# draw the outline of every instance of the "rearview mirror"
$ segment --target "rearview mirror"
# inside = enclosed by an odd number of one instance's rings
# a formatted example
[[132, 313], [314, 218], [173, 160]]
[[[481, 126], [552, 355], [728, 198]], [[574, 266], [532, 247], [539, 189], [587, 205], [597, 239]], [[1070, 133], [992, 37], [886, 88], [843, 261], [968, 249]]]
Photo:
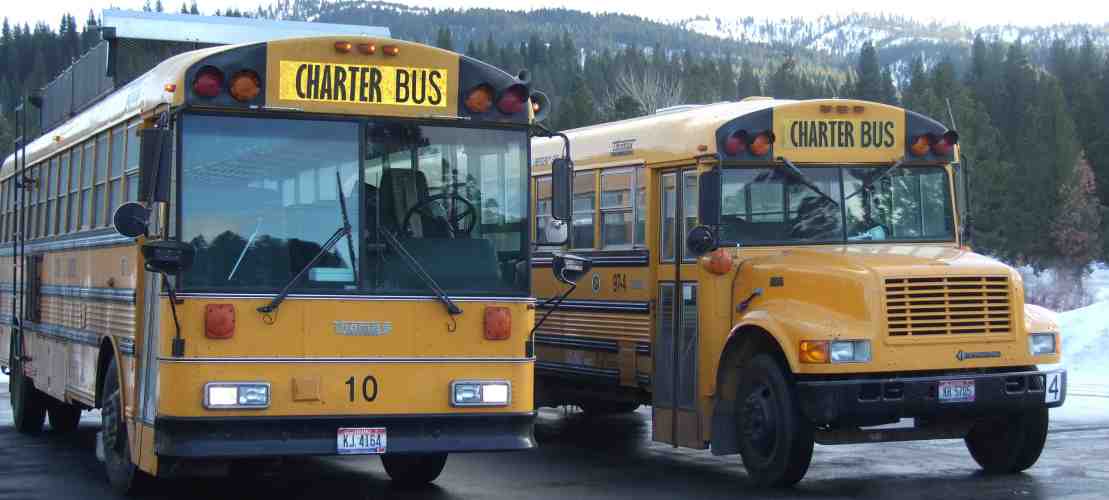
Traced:
[[570, 220], [573, 173], [573, 169], [572, 162], [567, 158], [555, 158], [552, 162], [551, 172], [552, 176], [552, 217], [557, 220], [566, 221]]
[[189, 269], [194, 261], [195, 249], [191, 244], [174, 240], [161, 240], [145, 243], [142, 248], [145, 269], [149, 271], [172, 275], [176, 275]]
[[546, 226], [542, 228], [543, 234], [543, 240], [540, 244], [547, 245], [563, 245], [569, 240], [569, 233], [568, 222], [551, 218], [547, 221]]
[[147, 203], [169, 201], [172, 159], [171, 160], [172, 132], [167, 128], [147, 128], [140, 131], [140, 184], [138, 199]]
[[703, 225], [695, 227], [687, 234], [686, 243], [687, 249], [690, 254], [694, 256], [699, 257], [718, 248], [718, 242], [714, 232], [708, 227]]
[[117, 232], [124, 236], [132, 238], [146, 234], [150, 212], [147, 208], [136, 202], [128, 202], [119, 206], [116, 210], [113, 216], [113, 224]]
[[715, 168], [700, 174], [699, 179], [698, 206], [698, 218], [701, 223], [708, 226], [717, 226], [720, 224], [721, 208], [721, 172], [719, 168]]
[[571, 285], [576, 284], [579, 279], [591, 270], [592, 264], [590, 259], [576, 255], [570, 254], [554, 254], [552, 264], [552, 270], [556, 278], [564, 283]]

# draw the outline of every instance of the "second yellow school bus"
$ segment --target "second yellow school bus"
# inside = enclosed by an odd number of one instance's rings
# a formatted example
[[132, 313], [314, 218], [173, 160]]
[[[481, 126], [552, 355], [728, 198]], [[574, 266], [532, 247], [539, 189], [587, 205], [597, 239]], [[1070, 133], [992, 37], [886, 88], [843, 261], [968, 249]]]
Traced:
[[[575, 404], [592, 413], [628, 411], [651, 404], [653, 440], [725, 455], [738, 453], [755, 483], [785, 485], [801, 480], [810, 463], [814, 442], [829, 444], [918, 439], [960, 438], [987, 472], [1015, 472], [1033, 466], [1045, 444], [1048, 409], [1063, 404], [1066, 372], [1035, 366], [1059, 362], [1060, 331], [1052, 313], [1024, 302], [1021, 276], [1010, 267], [965, 248], [961, 230], [966, 211], [957, 134], [937, 121], [902, 108], [854, 100], [789, 100], [750, 98], [745, 101], [668, 110], [651, 116], [568, 131], [575, 165], [570, 251], [593, 258], [593, 273], [537, 331], [537, 405]], [[541, 172], [561, 148], [560, 141], [535, 139], [536, 228], [547, 226], [551, 182]], [[563, 289], [541, 270], [560, 247], [542, 247], [533, 259], [536, 296], [554, 297]], [[912, 417], [912, 427], [866, 429]]]

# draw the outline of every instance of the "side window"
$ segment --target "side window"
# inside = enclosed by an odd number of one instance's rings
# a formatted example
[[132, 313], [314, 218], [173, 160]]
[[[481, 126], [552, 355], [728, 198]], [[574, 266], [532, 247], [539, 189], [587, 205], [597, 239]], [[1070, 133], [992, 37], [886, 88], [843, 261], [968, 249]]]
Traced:
[[647, 170], [641, 167], [635, 168], [636, 176], [636, 187], [635, 218], [635, 246], [642, 246], [646, 244], [646, 223], [648, 206], [647, 201]]
[[123, 166], [123, 170], [126, 174], [125, 184], [126, 188], [126, 201], [138, 201], [139, 177], [138, 172], [140, 152], [138, 130], [139, 120], [129, 123], [125, 132], [125, 148], [126, 152], [124, 156], [125, 160]]
[[663, 262], [674, 261], [676, 224], [677, 192], [677, 173], [670, 172], [662, 175], [661, 182], [661, 194], [662, 229], [660, 237], [661, 256]]
[[80, 223], [79, 214], [81, 205], [80, 201], [81, 189], [81, 173], [83, 150], [82, 146], [78, 145], [71, 148], [70, 165], [70, 174], [69, 178], [70, 192], [69, 198], [67, 201], [67, 232], [73, 232], [80, 230]]
[[111, 133], [109, 166], [107, 176], [109, 183], [107, 194], [107, 218], [106, 223], [110, 225], [116, 208], [121, 202], [123, 198], [123, 180], [122, 180], [125, 150], [124, 149], [124, 136], [126, 129], [122, 126], [114, 128]]
[[545, 228], [551, 219], [552, 201], [552, 183], [550, 175], [535, 178], [535, 191], [536, 195], [535, 214], [535, 240], [538, 245], [542, 245], [547, 244]]
[[634, 170], [630, 168], [621, 168], [602, 171], [601, 178], [601, 199], [600, 203], [601, 219], [601, 234], [602, 248], [630, 248], [633, 243], [634, 234], [633, 211], [633, 198]]
[[91, 227], [92, 201], [92, 192], [95, 164], [96, 164], [95, 149], [95, 140], [89, 139], [83, 146], [81, 176], [81, 192], [80, 197], [81, 201], [78, 213], [79, 222], [78, 229], [86, 229]]
[[574, 184], [572, 208], [572, 247], [581, 249], [594, 248], [594, 228], [596, 188], [594, 170], [585, 172], [576, 172], [574, 176]]
[[104, 224], [105, 220], [104, 213], [105, 201], [108, 165], [109, 141], [109, 136], [108, 132], [103, 132], [96, 138], [96, 162], [93, 193], [93, 198], [90, 220], [91, 227], [98, 227]]
[[[683, 224], [680, 232], [677, 236], [681, 242], [685, 242], [685, 236], [692, 228], [696, 227], [698, 221], [697, 217], [698, 203], [698, 178], [696, 169], [683, 172], [683, 188], [682, 192], [683, 210]], [[695, 256], [690, 256], [684, 255], [687, 251], [684, 244], [680, 245], [683, 256], [683, 260], [690, 261], [695, 260]]]

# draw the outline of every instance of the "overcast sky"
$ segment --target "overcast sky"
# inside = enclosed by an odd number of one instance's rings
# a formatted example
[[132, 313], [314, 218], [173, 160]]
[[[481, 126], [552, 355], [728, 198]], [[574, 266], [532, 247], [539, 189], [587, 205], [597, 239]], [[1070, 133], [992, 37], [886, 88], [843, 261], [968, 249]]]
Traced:
[[[912, 17], [923, 21], [938, 20], [977, 26], [988, 24], [1040, 25], [1062, 23], [1087, 23], [1102, 25], [1109, 23], [1109, 3], [1104, 0], [1001, 1], [989, 0], [943, 0], [892, 2], [885, 0], [852, 0], [845, 2], [794, 0], [788, 2], [696, 0], [664, 1], [632, 0], [396, 0], [400, 3], [438, 7], [490, 7], [527, 10], [545, 7], [563, 7], [594, 12], [620, 12], [666, 21], [704, 15], [728, 18], [749, 16], [774, 18], [791, 17], [813, 17], [826, 14], [844, 14], [854, 12], [884, 12]], [[110, 6], [140, 10], [145, 0], [3, 0], [4, 6], [0, 13], [11, 21], [32, 24], [43, 19], [56, 27], [63, 13], [74, 13], [82, 23], [91, 8], [98, 12]], [[198, 0], [197, 4], [203, 14], [234, 7], [245, 10], [253, 10], [260, 4], [270, 4], [270, 0]], [[162, 0], [167, 10], [178, 11], [183, 0]]]

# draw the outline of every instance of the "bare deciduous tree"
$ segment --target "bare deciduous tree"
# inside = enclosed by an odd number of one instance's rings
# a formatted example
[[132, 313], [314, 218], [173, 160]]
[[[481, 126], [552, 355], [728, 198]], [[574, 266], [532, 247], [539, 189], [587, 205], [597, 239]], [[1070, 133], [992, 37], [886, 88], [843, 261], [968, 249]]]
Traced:
[[618, 98], [622, 96], [627, 96], [635, 100], [646, 114], [652, 114], [660, 109], [681, 104], [682, 88], [682, 81], [673, 75], [665, 74], [656, 68], [649, 66], [639, 72], [627, 66], [615, 77], [614, 88], [606, 94], [606, 103], [611, 109]]

